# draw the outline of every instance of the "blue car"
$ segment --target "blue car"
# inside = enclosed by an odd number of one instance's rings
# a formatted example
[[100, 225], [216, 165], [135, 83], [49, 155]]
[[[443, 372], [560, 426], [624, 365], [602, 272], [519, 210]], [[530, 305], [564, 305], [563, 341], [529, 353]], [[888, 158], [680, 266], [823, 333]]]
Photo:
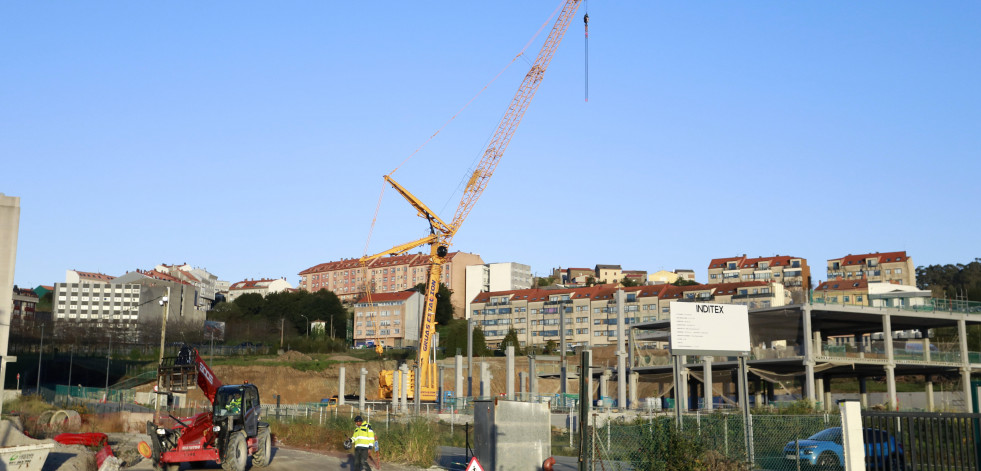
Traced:
[[[842, 469], [844, 461], [842, 431], [840, 427], [833, 427], [818, 432], [806, 439], [799, 440], [799, 455], [798, 450], [798, 443], [794, 441], [788, 442], [784, 449], [785, 460], [800, 460], [802, 465], [808, 465], [825, 469]], [[866, 428], [863, 432], [866, 460], [866, 469], [873, 470], [905, 470], [905, 458], [902, 445], [886, 432], [881, 430]]]

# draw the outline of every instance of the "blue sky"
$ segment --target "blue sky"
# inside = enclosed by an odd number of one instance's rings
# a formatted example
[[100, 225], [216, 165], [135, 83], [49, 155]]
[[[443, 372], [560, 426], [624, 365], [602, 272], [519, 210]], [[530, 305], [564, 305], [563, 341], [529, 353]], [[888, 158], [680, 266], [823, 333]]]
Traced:
[[[581, 7], [490, 184], [454, 240], [454, 249], [480, 254], [486, 262], [521, 261], [541, 275], [556, 267], [614, 264], [641, 270], [692, 268], [703, 282], [710, 258], [788, 254], [807, 258], [819, 280], [826, 260], [856, 253], [906, 250], [916, 265], [970, 262], [978, 252], [981, 130], [981, 3], [973, 1], [764, 2], [605, 2], [589, 1], [589, 102], [585, 103], [585, 49]], [[295, 285], [300, 271], [318, 263], [362, 255], [385, 174], [393, 170], [511, 61], [555, 9], [559, 1], [218, 2], [3, 2], [0, 6], [0, 192], [22, 198], [15, 282], [24, 287], [63, 281], [66, 268], [120, 274], [160, 263], [192, 263], [228, 280], [284, 276]], [[447, 220], [452, 218], [468, 170], [476, 163], [545, 37], [545, 33], [484, 93], [393, 176]], [[387, 190], [368, 250], [374, 252], [426, 235], [428, 227], [394, 191]]]

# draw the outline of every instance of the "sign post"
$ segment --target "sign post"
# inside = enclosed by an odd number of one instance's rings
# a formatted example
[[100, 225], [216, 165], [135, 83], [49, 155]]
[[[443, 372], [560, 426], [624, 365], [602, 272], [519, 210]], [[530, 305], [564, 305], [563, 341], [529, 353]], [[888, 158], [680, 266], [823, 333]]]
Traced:
[[[679, 392], [681, 388], [679, 383], [683, 366], [680, 356], [691, 355], [730, 357], [738, 357], [738, 398], [744, 421], [747, 458], [751, 464], [754, 460], [752, 418], [750, 413], [746, 362], [751, 350], [748, 315], [748, 307], [741, 305], [701, 303], [693, 302], [670, 302], [670, 352], [674, 360], [676, 420], [680, 428], [682, 423]], [[706, 388], [711, 388], [712, 379], [706, 375], [704, 382]]]

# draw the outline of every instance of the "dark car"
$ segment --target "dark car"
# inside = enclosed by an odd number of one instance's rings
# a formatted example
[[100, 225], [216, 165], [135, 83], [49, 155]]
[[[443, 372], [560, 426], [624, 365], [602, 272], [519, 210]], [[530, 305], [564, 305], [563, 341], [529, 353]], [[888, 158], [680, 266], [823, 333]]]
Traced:
[[[808, 465], [825, 469], [842, 469], [844, 463], [842, 431], [840, 427], [833, 427], [818, 432], [805, 439], [799, 440], [799, 444], [794, 441], [788, 442], [784, 449], [784, 455], [786, 460], [800, 460], [802, 465]], [[873, 470], [905, 470], [905, 458], [902, 445], [885, 431], [865, 427], [862, 432], [866, 458], [866, 469]]]

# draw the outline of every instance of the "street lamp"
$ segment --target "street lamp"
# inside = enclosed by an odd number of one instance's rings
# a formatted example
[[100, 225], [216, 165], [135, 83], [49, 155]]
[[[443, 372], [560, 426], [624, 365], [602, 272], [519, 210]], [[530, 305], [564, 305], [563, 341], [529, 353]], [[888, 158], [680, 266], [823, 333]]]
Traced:
[[38, 367], [38, 375], [37, 381], [36, 392], [39, 396], [41, 394], [40, 389], [41, 368], [43, 351], [44, 324], [42, 322], [41, 328], [41, 332], [39, 352]]
[[307, 331], [306, 336], [309, 337], [309, 333], [310, 325], [309, 319], [305, 315], [301, 314], [299, 315], [304, 318], [306, 321]]

